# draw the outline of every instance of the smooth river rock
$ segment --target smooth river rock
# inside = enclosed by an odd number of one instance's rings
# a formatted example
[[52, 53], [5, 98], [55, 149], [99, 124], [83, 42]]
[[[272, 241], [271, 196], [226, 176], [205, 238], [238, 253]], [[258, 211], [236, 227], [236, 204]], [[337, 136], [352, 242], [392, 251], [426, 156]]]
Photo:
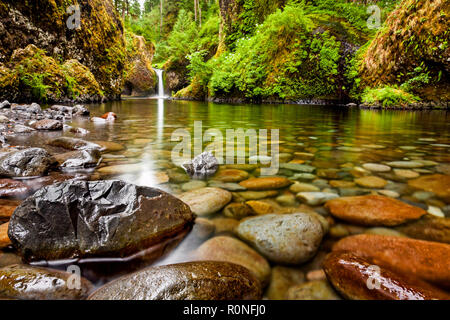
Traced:
[[392, 198], [378, 195], [364, 195], [366, 196], [343, 197], [331, 200], [326, 203], [325, 207], [329, 209], [332, 215], [338, 218], [355, 224], [369, 226], [393, 226], [417, 219], [426, 214], [426, 210], [413, 206]]
[[304, 272], [298, 269], [282, 266], [278, 266], [273, 267], [271, 275], [270, 284], [267, 290], [266, 294], [268, 299], [273, 300], [284, 300], [286, 297], [286, 292], [290, 287], [304, 283], [305, 279]]
[[158, 189], [137, 186], [119, 181], [67, 181], [42, 188], [22, 202], [11, 217], [8, 234], [14, 246], [26, 260], [44, 259], [48, 260], [92, 256], [104, 256], [125, 257], [159, 243], [164, 239], [179, 234], [193, 223], [194, 216], [187, 205], [178, 199]]
[[232, 196], [229, 191], [218, 188], [211, 187], [207, 187], [189, 191], [182, 194], [178, 196], [182, 201], [189, 205], [189, 206], [194, 213], [200, 216], [208, 215], [216, 212], [220, 210], [227, 204], [231, 201]]
[[340, 196], [334, 193], [324, 192], [301, 192], [296, 195], [296, 196], [299, 200], [309, 205], [313, 206], [317, 206], [322, 204], [332, 199], [338, 198]]
[[9, 179], [0, 179], [0, 197], [11, 197], [22, 198], [29, 194], [31, 192], [31, 188], [29, 186], [22, 182], [17, 180]]
[[249, 270], [239, 265], [225, 262], [205, 261], [199, 261], [147, 268], [133, 274], [127, 275], [109, 283], [95, 291], [88, 300], [254, 300], [261, 299], [262, 295], [260, 283]]
[[361, 166], [365, 169], [374, 172], [389, 172], [391, 169], [392, 168], [386, 165], [373, 163], [366, 163]]
[[324, 269], [328, 278], [336, 290], [343, 296], [348, 299], [357, 300], [432, 300], [441, 299], [446, 300], [450, 299], [450, 295], [439, 289], [432, 286], [427, 283], [409, 275], [400, 274], [385, 268], [374, 265], [366, 260], [351, 253], [345, 252], [333, 252], [328, 256], [324, 262]]
[[414, 188], [426, 191], [435, 193], [439, 197], [446, 201], [448, 203], [450, 203], [450, 175], [435, 174], [433, 175], [429, 175], [420, 177], [416, 179], [408, 181], [408, 185]]
[[433, 283], [437, 286], [441, 287], [450, 288], [450, 245], [442, 243], [391, 236], [369, 235], [354, 235], [342, 239], [333, 246], [333, 251], [349, 251], [368, 260], [373, 264], [388, 268], [399, 273], [409, 274], [426, 281]]
[[5, 224], [0, 224], [0, 249], [8, 246], [12, 243], [11, 242], [8, 236], [8, 227], [9, 223], [3, 223]]
[[13, 151], [0, 156], [0, 176], [13, 177], [21, 177], [42, 176], [52, 167], [55, 162], [54, 158], [45, 150], [41, 148], [28, 148], [23, 150]]
[[278, 189], [283, 188], [288, 186], [292, 183], [289, 179], [281, 177], [263, 177], [259, 178], [253, 178], [246, 180], [240, 182], [239, 184], [249, 190], [261, 191], [268, 190]]
[[363, 177], [355, 179], [355, 183], [360, 186], [362, 187], [371, 188], [382, 188], [386, 186], [387, 182], [387, 181], [381, 178], [374, 176], [365, 176], [367, 177]]
[[334, 290], [327, 280], [314, 280], [316, 281], [311, 281], [298, 285], [293, 286], [287, 290], [286, 295], [286, 300], [341, 300], [340, 296]]
[[218, 236], [208, 240], [199, 247], [194, 253], [196, 259], [201, 260], [221, 261], [233, 263], [243, 266], [250, 270], [257, 279], [260, 280], [263, 286], [267, 285], [271, 271], [270, 266], [266, 259], [263, 257], [253, 249], [243, 242], [237, 239], [226, 236]]
[[450, 218], [436, 217], [432, 215], [424, 215], [421, 219], [405, 224], [396, 227], [397, 230], [405, 234], [410, 237], [423, 240], [433, 241], [446, 243], [450, 244]]
[[80, 139], [76, 138], [66, 137], [61, 137], [48, 141], [48, 144], [52, 146], [59, 147], [70, 150], [76, 150], [95, 149], [102, 150], [103, 148], [98, 144]]
[[386, 164], [392, 167], [399, 168], [411, 169], [424, 167], [426, 165], [421, 162], [417, 161], [392, 161], [394, 162], [389, 162]]
[[320, 221], [314, 214], [306, 213], [293, 213], [291, 214], [269, 214], [256, 217], [247, 218], [242, 221], [236, 229], [238, 236], [249, 243], [268, 259], [273, 262], [284, 264], [300, 264], [307, 261], [313, 257], [319, 246], [325, 231]]
[[239, 182], [248, 178], [249, 174], [247, 171], [235, 169], [221, 169], [223, 170], [219, 170], [214, 176], [213, 179], [216, 180], [223, 182]]
[[72, 273], [65, 272], [26, 265], [17, 264], [7, 266], [0, 269], [0, 298], [28, 300], [74, 300], [85, 299], [93, 289], [93, 285], [87, 280], [81, 277], [79, 279], [79, 288], [77, 282], [73, 280]]

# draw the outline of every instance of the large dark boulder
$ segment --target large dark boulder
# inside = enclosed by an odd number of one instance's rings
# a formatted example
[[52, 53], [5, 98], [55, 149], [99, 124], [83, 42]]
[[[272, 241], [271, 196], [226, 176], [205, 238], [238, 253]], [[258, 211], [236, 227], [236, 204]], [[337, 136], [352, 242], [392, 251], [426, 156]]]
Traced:
[[249, 270], [239, 265], [226, 262], [206, 261], [199, 261], [148, 268], [138, 272], [120, 278], [103, 286], [90, 296], [88, 300], [240, 300], [249, 299], [254, 300], [262, 298], [260, 282], [253, 276]]
[[190, 227], [194, 219], [194, 215], [186, 204], [169, 194], [157, 189], [137, 186], [120, 181], [67, 181], [44, 187], [26, 199], [14, 212], [10, 221], [8, 233], [13, 245], [26, 260], [52, 260], [82, 257], [126, 257], [175, 236]]
[[55, 159], [45, 150], [41, 148], [28, 148], [21, 150], [13, 151], [0, 156], [0, 176], [13, 177], [22, 177], [41, 176], [47, 172], [51, 166], [55, 163]]

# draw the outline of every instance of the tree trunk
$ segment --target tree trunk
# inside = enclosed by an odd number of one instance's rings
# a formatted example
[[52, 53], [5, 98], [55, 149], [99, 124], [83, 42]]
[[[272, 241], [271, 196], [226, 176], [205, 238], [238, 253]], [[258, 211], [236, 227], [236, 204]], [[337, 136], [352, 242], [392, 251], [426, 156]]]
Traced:
[[160, 36], [162, 35], [163, 21], [163, 0], [160, 0]]
[[197, 1], [199, 0], [194, 0], [194, 8], [195, 22], [197, 22], [197, 9], [198, 5]]
[[[199, 25], [201, 29], [202, 23], [202, 15], [201, 6], [200, 2], [198, 2], [199, 19]], [[199, 1], [200, 1], [201, 0], [196, 0]]]

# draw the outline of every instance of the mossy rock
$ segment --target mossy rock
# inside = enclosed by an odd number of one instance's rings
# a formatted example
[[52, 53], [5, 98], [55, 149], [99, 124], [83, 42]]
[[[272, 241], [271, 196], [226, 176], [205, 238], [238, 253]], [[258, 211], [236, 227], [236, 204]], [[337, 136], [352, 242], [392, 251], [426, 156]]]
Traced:
[[[64, 101], [82, 102], [102, 100], [103, 94], [98, 83], [90, 70], [75, 59], [68, 60], [62, 65], [51, 57], [47, 56], [43, 50], [33, 45], [29, 45], [25, 48], [15, 50], [12, 55], [8, 68], [4, 66], [0, 72], [4, 73], [4, 79], [1, 83], [2, 87], [8, 87], [8, 95], [13, 97], [12, 100], [53, 102]], [[2, 98], [9, 98], [1, 94]]]
[[44, 51], [33, 45], [29, 45], [23, 49], [18, 49], [13, 52], [10, 62], [10, 66], [18, 76], [20, 81], [19, 90], [24, 98], [29, 101], [36, 99], [43, 101], [58, 101], [65, 95], [64, 91], [65, 85], [65, 76], [59, 64], [52, 58], [46, 55]]
[[[24, 48], [31, 44], [45, 51], [49, 58], [53, 58], [58, 63], [69, 60], [76, 59], [91, 71], [98, 83], [106, 98], [118, 98], [122, 90], [124, 68], [126, 55], [123, 34], [123, 24], [113, 5], [112, 1], [92, 0], [44, 0], [28, 1], [0, 0], [0, 34], [5, 35], [0, 38], [0, 62], [8, 63], [15, 49]], [[66, 24], [71, 14], [66, 11], [69, 6], [80, 4], [81, 22], [80, 28], [70, 29]], [[57, 96], [61, 90], [60, 86], [56, 86], [50, 96]]]
[[449, 74], [450, 70], [450, 49], [449, 45], [450, 27], [450, 20], [448, 16], [450, 11], [450, 1], [418, 0], [402, 0], [398, 6], [388, 17], [384, 26], [376, 35], [368, 47], [362, 59], [360, 69], [361, 87], [379, 87], [383, 85], [401, 85], [426, 100], [434, 100], [437, 96], [442, 100], [450, 100]]
[[62, 66], [63, 73], [65, 74], [67, 84], [67, 94], [72, 97], [76, 101], [101, 101], [104, 95], [100, 88], [100, 86], [94, 76], [88, 68], [80, 63], [78, 60], [72, 59], [65, 62]]
[[126, 35], [127, 61], [125, 69], [125, 84], [123, 93], [128, 95], [137, 96], [146, 96], [155, 93], [156, 75], [152, 67], [152, 61], [155, 50], [155, 48], [153, 44], [146, 41], [144, 37], [135, 35], [127, 30]]
[[2, 63], [0, 63], [0, 90], [1, 94], [0, 95], [3, 100], [15, 101], [20, 92], [18, 90], [19, 86], [19, 79], [17, 74], [12, 70], [7, 67]]

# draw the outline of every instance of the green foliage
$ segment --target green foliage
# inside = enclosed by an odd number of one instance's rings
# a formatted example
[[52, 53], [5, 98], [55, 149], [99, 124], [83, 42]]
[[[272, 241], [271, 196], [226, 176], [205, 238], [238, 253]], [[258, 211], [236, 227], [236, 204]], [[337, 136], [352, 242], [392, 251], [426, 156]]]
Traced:
[[47, 91], [50, 87], [51, 86], [45, 84], [45, 78], [49, 77], [51, 75], [48, 73], [40, 73], [42, 74], [34, 73], [28, 74], [24, 73], [20, 78], [20, 79], [25, 85], [26, 86], [30, 88], [32, 93], [34, 97], [40, 101], [47, 101]]
[[195, 50], [196, 46], [196, 40], [198, 37], [198, 31], [196, 23], [193, 20], [192, 13], [188, 12], [184, 10], [180, 10], [172, 32], [168, 38], [167, 43], [169, 47], [169, 53], [173, 60], [174, 61], [185, 59], [187, 55]]
[[300, 5], [287, 5], [283, 11], [279, 10], [268, 16], [265, 22], [256, 29], [254, 36], [237, 40], [235, 51], [225, 54], [216, 65], [209, 84], [210, 94], [219, 95], [235, 92], [250, 99], [257, 100], [264, 98], [293, 99], [330, 96], [336, 92], [336, 78], [338, 71], [338, 61], [340, 57], [340, 43], [327, 31], [315, 33], [311, 32], [316, 28], [315, 23]]
[[376, 105], [378, 104], [388, 108], [396, 108], [404, 106], [421, 100], [418, 97], [404, 91], [395, 87], [385, 86], [386, 87], [372, 89], [368, 87], [364, 92], [362, 96], [362, 102], [368, 105]]
[[[400, 87], [400, 89], [401, 89], [408, 92], [413, 92], [417, 90], [430, 83], [431, 80], [429, 72], [426, 71], [426, 67], [419, 67], [421, 66], [414, 68], [413, 72], [408, 73], [408, 74], [411, 78], [404, 82]], [[422, 65], [424, 65], [423, 62]], [[438, 81], [440, 80], [439, 78]]]

